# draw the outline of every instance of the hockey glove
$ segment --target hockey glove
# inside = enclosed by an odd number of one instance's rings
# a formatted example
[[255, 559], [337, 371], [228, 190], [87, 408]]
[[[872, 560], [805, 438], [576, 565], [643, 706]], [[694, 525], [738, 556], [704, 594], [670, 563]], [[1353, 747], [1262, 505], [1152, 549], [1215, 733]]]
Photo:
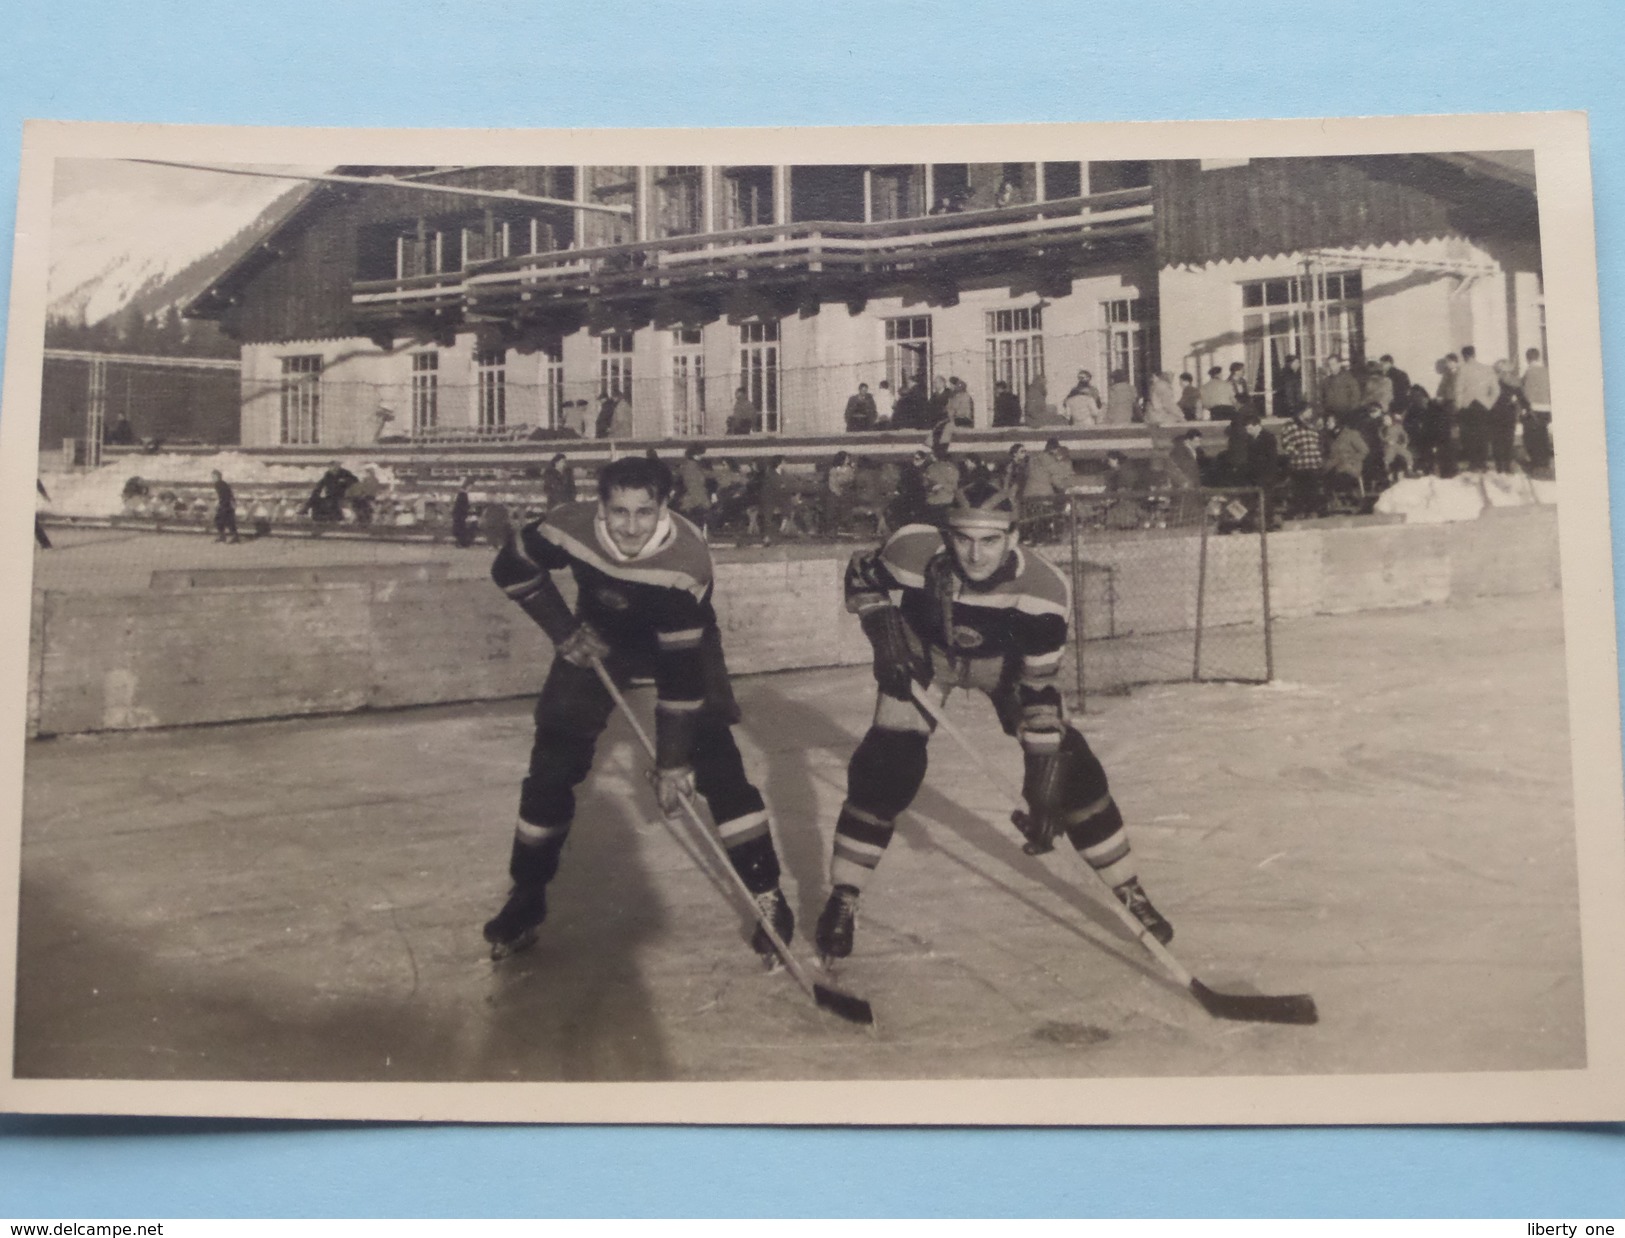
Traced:
[[[1023, 792], [1030, 810], [1026, 813], [1017, 813], [1013, 819], [1027, 839], [1023, 849], [1028, 855], [1040, 855], [1053, 850], [1055, 836], [1062, 831], [1061, 783], [1062, 757], [1059, 748], [1060, 731], [1056, 731], [1056, 746], [1048, 751], [1036, 751], [1029, 746], [1026, 751]], [[1023, 744], [1028, 740], [1023, 732]]]
[[914, 651], [904, 620], [895, 607], [887, 605], [871, 609], [860, 616], [860, 623], [873, 648], [873, 675], [882, 693], [904, 701], [912, 700], [911, 684], [917, 680], [923, 685], [929, 684], [930, 666]]
[[668, 818], [676, 816], [681, 809], [683, 802], [695, 793], [694, 773], [691, 767], [685, 766], [669, 768], [656, 768], [650, 771], [650, 778], [660, 810]]
[[572, 633], [558, 644], [557, 651], [559, 656], [572, 665], [582, 668], [590, 668], [595, 661], [600, 661], [610, 654], [610, 646], [589, 623], [581, 622]]

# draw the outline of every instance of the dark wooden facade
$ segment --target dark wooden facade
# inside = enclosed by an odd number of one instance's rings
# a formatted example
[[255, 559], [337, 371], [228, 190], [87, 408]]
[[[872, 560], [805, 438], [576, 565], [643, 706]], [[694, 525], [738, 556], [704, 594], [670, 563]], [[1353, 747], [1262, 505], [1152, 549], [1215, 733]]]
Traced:
[[[270, 236], [229, 270], [187, 309], [190, 316], [218, 319], [224, 331], [245, 344], [341, 338], [358, 334], [351, 297], [354, 280], [369, 275], [394, 275], [393, 236], [406, 232], [477, 225], [486, 221], [543, 216], [553, 230], [551, 244], [562, 249], [570, 243], [573, 211], [520, 202], [511, 204], [382, 186], [370, 187], [319, 183]], [[434, 174], [435, 183], [490, 190], [513, 190], [530, 195], [568, 198], [574, 193], [574, 169], [553, 167], [479, 167]], [[347, 174], [383, 172], [393, 176], [410, 175], [413, 169], [342, 169]]]
[[1539, 239], [1534, 189], [1517, 179], [1477, 172], [1433, 155], [1380, 156], [1254, 159], [1243, 165], [1203, 170], [1198, 161], [1169, 161], [1152, 164], [1158, 260], [1163, 267], [1276, 256], [1316, 249], [1408, 242], [1451, 236], [1528, 241]]

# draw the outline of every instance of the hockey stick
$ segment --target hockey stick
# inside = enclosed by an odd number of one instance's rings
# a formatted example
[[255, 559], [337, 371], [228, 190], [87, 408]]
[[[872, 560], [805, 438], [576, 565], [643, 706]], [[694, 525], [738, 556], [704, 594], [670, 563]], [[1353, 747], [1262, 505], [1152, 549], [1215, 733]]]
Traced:
[[[1102, 876], [1070, 845], [1056, 848], [1090, 876], [1095, 886], [1105, 891], [1100, 901], [1110, 908], [1138, 940], [1178, 983], [1189, 990], [1198, 1003], [1212, 1016], [1229, 1020], [1294, 1024], [1315, 1024], [1319, 1014], [1310, 994], [1275, 995], [1243, 995], [1218, 993], [1202, 983], [1121, 903]], [[963, 751], [995, 786], [1018, 801], [1023, 797], [999, 773], [917, 682], [911, 686], [916, 703]]]
[[[866, 1000], [813, 981], [791, 952], [732, 865], [723, 846], [701, 816], [689, 794], [679, 796], [683, 808], [699, 835], [703, 838], [730, 878], [736, 891], [742, 895], [792, 977], [820, 1008], [852, 1023], [873, 1027], [875, 1021], [871, 1005]], [[619, 712], [623, 715], [651, 760], [655, 759], [656, 751], [652, 741], [600, 660], [595, 657], [590, 664]]]

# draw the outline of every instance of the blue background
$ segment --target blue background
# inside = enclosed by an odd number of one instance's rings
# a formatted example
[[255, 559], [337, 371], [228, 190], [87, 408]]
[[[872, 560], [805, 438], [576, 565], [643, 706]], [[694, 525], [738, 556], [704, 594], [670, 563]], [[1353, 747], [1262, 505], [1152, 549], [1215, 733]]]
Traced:
[[[1617, 0], [1382, 0], [1329, 4], [1316, 0], [1165, 0], [751, 3], [586, 3], [292, 0], [256, 4], [71, 2], [10, 7], [0, 44], [0, 273], [8, 283], [20, 129], [23, 118], [352, 126], [610, 126], [1123, 120], [1583, 109], [1591, 112], [1606, 371], [1618, 389], [1625, 251], [1619, 202], [1625, 189], [1625, 6]], [[0, 1217], [788, 1215], [1147, 1216], [1625, 1216], [1625, 1126], [1464, 1129], [897, 1131], [400, 1127], [0, 1117]], [[1608, 435], [1615, 508], [1625, 476], [1625, 426], [1614, 418]]]

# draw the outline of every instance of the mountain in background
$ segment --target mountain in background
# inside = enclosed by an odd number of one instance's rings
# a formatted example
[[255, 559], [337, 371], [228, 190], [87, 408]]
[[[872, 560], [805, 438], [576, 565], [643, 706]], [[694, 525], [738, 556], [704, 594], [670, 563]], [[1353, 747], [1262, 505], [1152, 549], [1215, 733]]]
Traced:
[[309, 183], [200, 172], [115, 161], [61, 160], [53, 213], [48, 318], [83, 328], [136, 319], [163, 321], [172, 307], [181, 308], [272, 229], [309, 190]]

